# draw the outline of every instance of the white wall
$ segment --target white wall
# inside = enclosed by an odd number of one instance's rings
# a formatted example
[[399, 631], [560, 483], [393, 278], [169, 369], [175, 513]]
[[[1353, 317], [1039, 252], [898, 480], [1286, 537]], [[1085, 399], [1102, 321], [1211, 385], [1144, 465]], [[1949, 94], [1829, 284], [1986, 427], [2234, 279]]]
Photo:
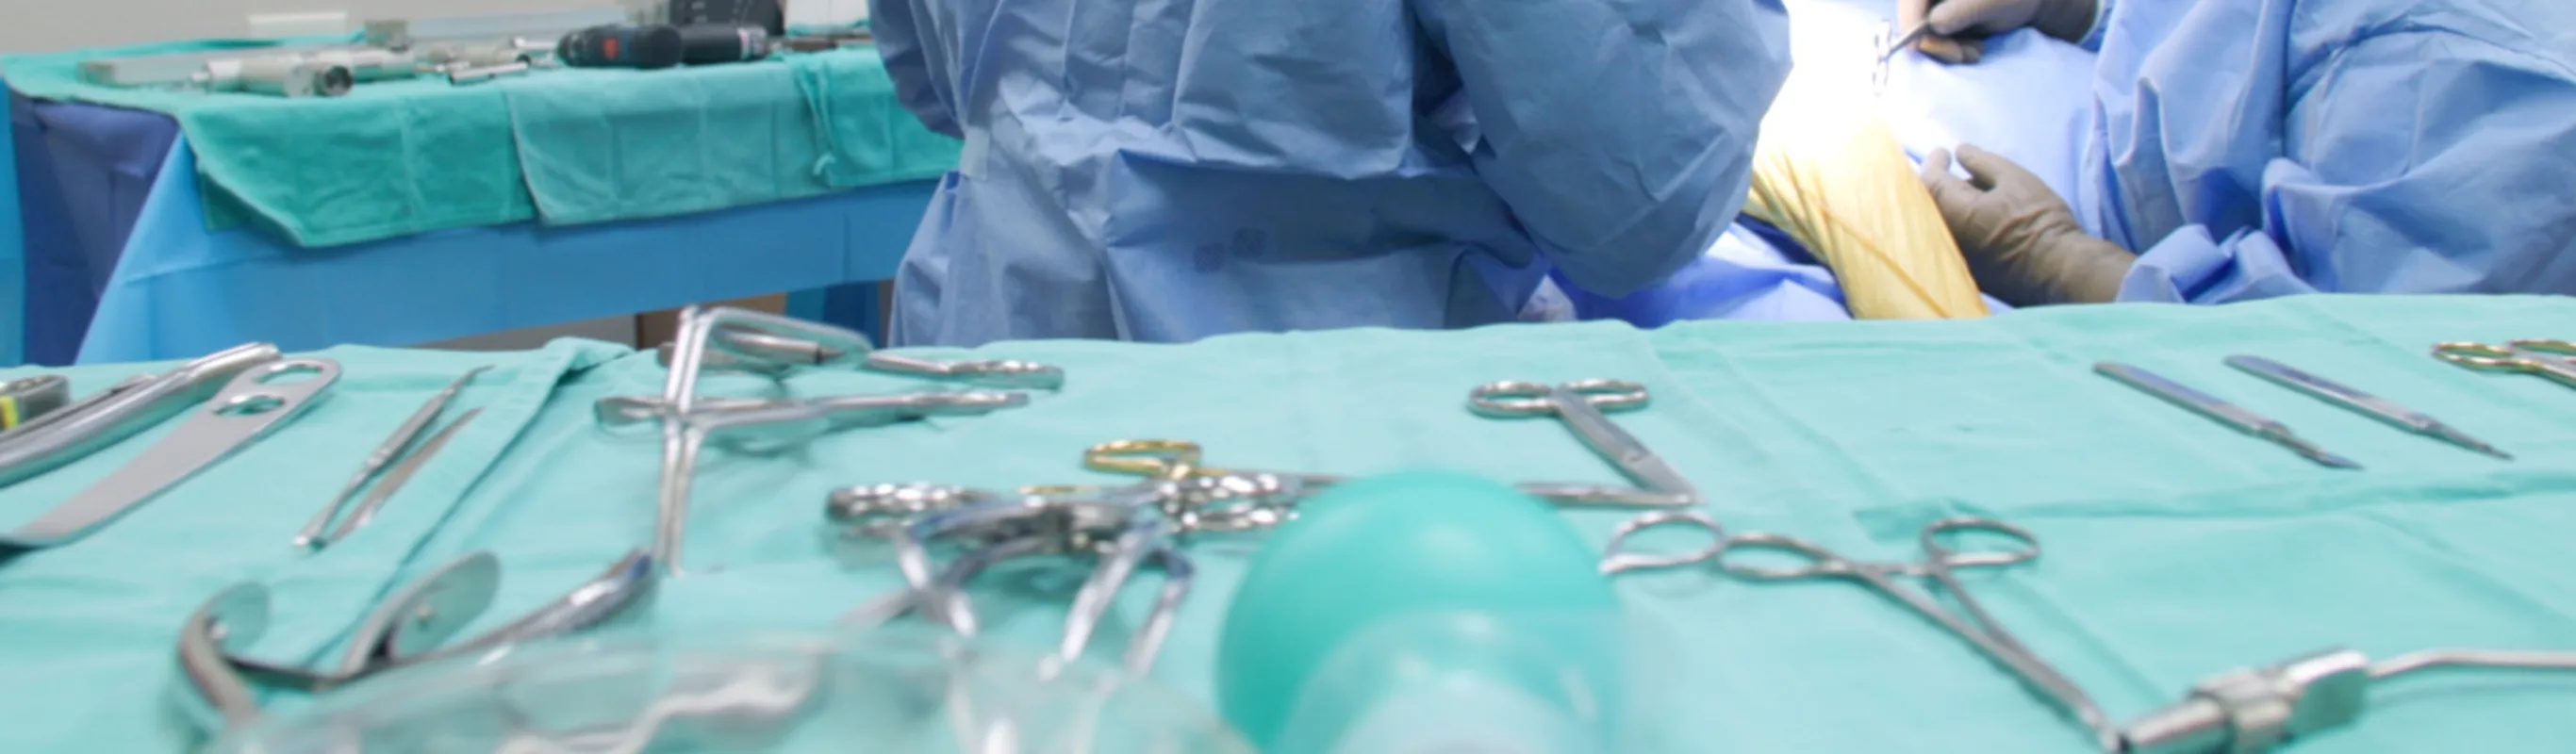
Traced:
[[242, 37], [249, 33], [248, 17], [257, 14], [344, 10], [353, 23], [372, 18], [416, 18], [524, 11], [543, 11], [612, 6], [616, 0], [0, 0], [0, 53], [48, 52], [81, 48], [200, 38]]

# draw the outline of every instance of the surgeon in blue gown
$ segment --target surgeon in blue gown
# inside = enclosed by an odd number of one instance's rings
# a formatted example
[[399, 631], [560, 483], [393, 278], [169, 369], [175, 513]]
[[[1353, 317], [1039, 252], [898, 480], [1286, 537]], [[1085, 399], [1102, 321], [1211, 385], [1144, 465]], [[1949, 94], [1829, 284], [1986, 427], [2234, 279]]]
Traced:
[[1787, 72], [1786, 14], [1777, 0], [873, 0], [871, 22], [902, 101], [929, 127], [965, 141], [959, 168], [944, 178], [899, 272], [893, 339], [900, 344], [968, 345], [1009, 338], [1075, 337], [1179, 342], [1227, 332], [1370, 326], [1454, 328], [1540, 315], [1550, 268], [1592, 291], [1629, 292], [1671, 274], [1727, 229], [1745, 196], [1757, 124]]
[[2015, 305], [2122, 300], [2214, 303], [2309, 292], [2576, 292], [2576, 2], [2561, 0], [2098, 0], [1901, 0], [1900, 19], [1928, 18], [1936, 33], [1921, 50], [1954, 61], [1974, 60], [1974, 36], [2026, 26], [2098, 49], [2091, 133], [2072, 207], [2020, 166], [1981, 150], [1963, 146], [1957, 158], [1968, 177], [1954, 174], [1946, 153], [1929, 155], [1923, 174], [1984, 290]]

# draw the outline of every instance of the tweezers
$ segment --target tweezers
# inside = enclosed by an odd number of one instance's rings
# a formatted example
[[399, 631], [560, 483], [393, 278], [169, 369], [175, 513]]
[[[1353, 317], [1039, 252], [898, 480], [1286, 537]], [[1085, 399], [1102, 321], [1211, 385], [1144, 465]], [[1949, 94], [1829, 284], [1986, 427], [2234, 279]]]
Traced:
[[363, 461], [358, 471], [328, 505], [306, 524], [293, 541], [298, 548], [318, 551], [330, 542], [347, 536], [371, 517], [376, 509], [406, 482], [421, 461], [437, 452], [449, 436], [480, 411], [470, 412], [426, 443], [420, 443], [419, 451], [392, 474], [385, 475], [385, 484], [371, 494], [356, 513], [325, 538], [324, 531], [363, 487], [386, 471], [387, 465], [413, 448], [444, 409], [473, 378], [488, 370], [490, 366], [478, 366], [461, 375], [428, 400]]

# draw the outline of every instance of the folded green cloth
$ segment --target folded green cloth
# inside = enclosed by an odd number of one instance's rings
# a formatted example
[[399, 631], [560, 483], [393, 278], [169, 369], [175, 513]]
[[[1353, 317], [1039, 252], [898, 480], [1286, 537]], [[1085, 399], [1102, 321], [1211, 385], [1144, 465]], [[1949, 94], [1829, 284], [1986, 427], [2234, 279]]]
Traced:
[[290, 99], [248, 94], [105, 87], [80, 82], [77, 65], [87, 59], [275, 46], [275, 42], [205, 41], [46, 55], [0, 57], [0, 76], [24, 95], [159, 111], [176, 118], [198, 158], [210, 225], [218, 229], [252, 222], [302, 246], [332, 246], [435, 230], [535, 220], [566, 224], [673, 215], [815, 195], [835, 189], [935, 176], [955, 163], [956, 142], [923, 129], [895, 99], [880, 57], [871, 49], [837, 51], [764, 62], [654, 71], [552, 70], [478, 86], [454, 87], [435, 77], [360, 85], [346, 97]]

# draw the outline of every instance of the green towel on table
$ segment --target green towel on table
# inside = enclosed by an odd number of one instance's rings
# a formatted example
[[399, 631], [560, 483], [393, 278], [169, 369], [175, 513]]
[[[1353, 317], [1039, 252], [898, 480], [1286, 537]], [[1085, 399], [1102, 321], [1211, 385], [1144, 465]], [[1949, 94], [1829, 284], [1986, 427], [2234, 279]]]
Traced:
[[650, 71], [552, 70], [478, 86], [456, 87], [435, 78], [358, 85], [347, 97], [290, 99], [246, 94], [104, 87], [80, 82], [78, 64], [85, 59], [273, 46], [271, 42], [213, 41], [0, 58], [0, 77], [29, 97], [81, 101], [167, 113], [176, 118], [197, 156], [209, 223], [215, 229], [256, 223], [303, 247], [332, 246], [437, 230], [540, 219], [554, 225], [674, 215], [811, 196], [842, 188], [932, 177], [954, 165], [958, 143], [928, 131], [897, 103], [877, 52], [865, 48], [786, 57], [780, 61]]

